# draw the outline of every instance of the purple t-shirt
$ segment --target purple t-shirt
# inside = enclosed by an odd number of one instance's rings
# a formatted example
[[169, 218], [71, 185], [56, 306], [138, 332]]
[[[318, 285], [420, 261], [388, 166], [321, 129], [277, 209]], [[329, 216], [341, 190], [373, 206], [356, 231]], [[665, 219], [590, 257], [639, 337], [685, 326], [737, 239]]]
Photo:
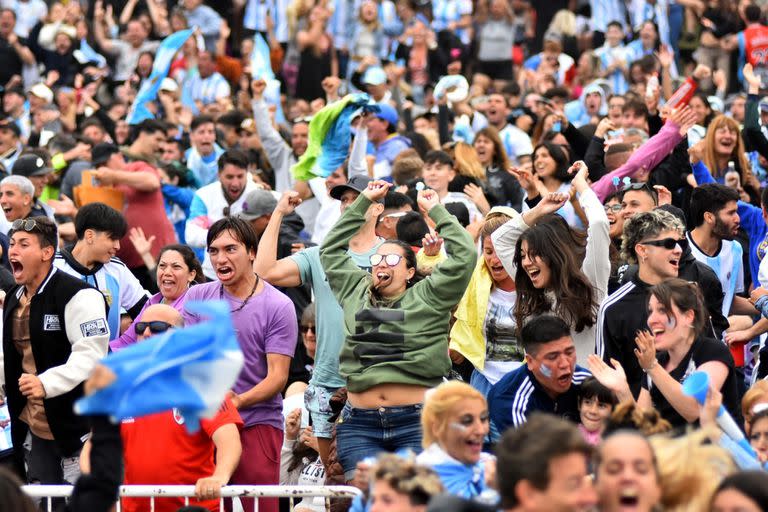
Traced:
[[[244, 366], [233, 388], [236, 393], [242, 393], [254, 387], [267, 377], [267, 354], [272, 353], [293, 357], [297, 343], [298, 325], [294, 306], [290, 299], [265, 281], [263, 290], [248, 301], [244, 308], [232, 314], [235, 331], [244, 356]], [[279, 393], [270, 399], [239, 411], [245, 426], [264, 424], [283, 430], [282, 397]], [[232, 311], [239, 308], [243, 302], [224, 291], [220, 282], [216, 281], [191, 287], [186, 296], [186, 302], [217, 300], [222, 298], [228, 302]], [[182, 311], [186, 326], [201, 322], [205, 319], [185, 309]]]

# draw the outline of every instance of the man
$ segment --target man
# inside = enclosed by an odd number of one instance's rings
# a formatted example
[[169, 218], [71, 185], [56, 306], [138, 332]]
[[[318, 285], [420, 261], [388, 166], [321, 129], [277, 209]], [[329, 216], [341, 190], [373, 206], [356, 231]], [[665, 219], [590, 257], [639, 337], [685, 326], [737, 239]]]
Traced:
[[291, 140], [289, 146], [272, 124], [269, 108], [263, 97], [266, 84], [265, 80], [253, 80], [252, 85], [252, 94], [253, 98], [252, 105], [256, 127], [269, 163], [274, 171], [275, 185], [275, 190], [280, 193], [292, 188], [293, 184], [290, 169], [306, 151], [308, 143], [309, 120], [303, 117], [295, 119], [291, 127]]
[[207, 5], [203, 5], [202, 0], [183, 0], [181, 3], [189, 27], [198, 27], [205, 40], [205, 47], [211, 49], [215, 47], [215, 42], [218, 37], [222, 21], [221, 16], [212, 8]]
[[694, 228], [687, 235], [693, 256], [700, 262], [710, 267], [718, 277], [725, 293], [722, 310], [723, 316], [736, 315], [753, 315], [757, 313], [748, 300], [738, 294], [744, 292], [743, 249], [740, 243], [735, 240], [739, 230], [740, 222], [737, 203], [739, 196], [738, 191], [719, 184], [706, 184], [692, 189], [689, 211]]
[[47, 16], [48, 12], [48, 7], [44, 0], [2, 0], [0, 6], [12, 8], [17, 18], [15, 33], [21, 37], [28, 37], [30, 30]]
[[209, 184], [215, 181], [218, 169], [218, 159], [225, 151], [216, 142], [215, 124], [213, 118], [204, 115], [193, 118], [190, 128], [190, 146], [185, 155], [187, 166], [192, 172], [201, 187]]
[[[27, 178], [22, 176], [9, 176], [0, 181], [0, 204], [7, 222], [12, 222], [18, 219], [24, 219], [33, 216], [45, 216], [45, 211], [34, 208], [34, 198], [35, 188], [31, 181]], [[6, 228], [10, 228], [9, 224]]]
[[754, 74], [762, 78], [761, 90], [768, 86], [768, 66], [766, 65], [765, 52], [768, 51], [768, 28], [761, 22], [762, 16], [762, 9], [757, 5], [748, 5], [744, 10], [744, 20], [746, 24], [746, 28], [742, 31], [738, 33], [739, 64], [738, 69], [741, 70], [746, 62], [753, 65]]
[[658, 205], [658, 192], [647, 183], [633, 183], [624, 188], [620, 195], [621, 207], [621, 214], [625, 222], [639, 213], [651, 211]]
[[126, 234], [127, 224], [121, 213], [106, 205], [98, 202], [88, 204], [80, 208], [75, 218], [75, 229], [77, 241], [71, 250], [62, 248], [57, 254], [54, 260], [54, 266], [98, 289], [107, 300], [108, 312], [107, 316], [110, 335], [110, 341], [120, 337], [121, 313], [123, 309], [132, 320], [137, 317], [148, 298], [146, 291], [138, 280], [129, 270], [124, 263], [115, 256], [120, 247], [120, 241]]
[[624, 30], [621, 22], [616, 19], [608, 23], [605, 32], [605, 44], [595, 51], [595, 55], [599, 58], [603, 69], [600, 75], [609, 81], [612, 93], [618, 95], [622, 95], [626, 93], [629, 87], [627, 76], [629, 69], [629, 56], [623, 43], [624, 37]]
[[[138, 161], [127, 163], [116, 145], [108, 143], [103, 143], [95, 146], [92, 151], [92, 164], [98, 169], [92, 173], [100, 184], [106, 186], [114, 186], [123, 193], [125, 201], [124, 217], [129, 228], [142, 228], [148, 239], [154, 236], [155, 240], [152, 249], [152, 256], [158, 258], [160, 249], [166, 245], [176, 242], [175, 232], [166, 214], [158, 171], [146, 162]], [[121, 241], [117, 255], [139, 280], [145, 288], [152, 288], [155, 280], [150, 277], [142, 258], [137, 252], [126, 234]]]
[[10, 232], [9, 260], [17, 286], [5, 297], [3, 332], [4, 378], [11, 421], [16, 469], [31, 483], [50, 484], [74, 483], [79, 473], [78, 456], [88, 429], [87, 420], [74, 414], [73, 403], [84, 394], [82, 384], [98, 361], [106, 355], [109, 335], [104, 298], [96, 289], [54, 268], [52, 264], [58, 241], [56, 225], [44, 216], [15, 221]]
[[231, 94], [231, 89], [229, 84], [225, 78], [216, 70], [216, 58], [213, 52], [209, 51], [200, 51], [198, 55], [198, 73], [190, 75], [185, 81], [184, 86], [188, 91], [190, 96], [200, 108], [213, 103], [228, 99]]
[[533, 153], [533, 148], [530, 137], [524, 132], [507, 121], [509, 110], [506, 98], [500, 92], [489, 95], [487, 102], [487, 107], [485, 113], [488, 123], [497, 129], [505, 148], [505, 150], [513, 165], [519, 165], [519, 157], [525, 155], [529, 155]]
[[[125, 465], [124, 485], [195, 485], [196, 496], [200, 503], [190, 499], [190, 504], [210, 510], [218, 510], [220, 488], [228, 483], [240, 460], [242, 449], [239, 430], [243, 425], [243, 421], [231, 401], [227, 398], [213, 418], [201, 420], [199, 432], [193, 434], [187, 433], [184, 417], [177, 409], [123, 421], [121, 427]], [[135, 326], [139, 342], [165, 331], [184, 326], [181, 314], [171, 306], [157, 303], [147, 308]], [[184, 505], [184, 498], [155, 499], [154, 510], [161, 512], [173, 512]], [[148, 498], [123, 499], [122, 510], [129, 512], [147, 510], [149, 506]]]
[[3, 166], [0, 170], [6, 174], [9, 174], [16, 160], [20, 155], [23, 149], [20, 139], [21, 131], [19, 127], [11, 117], [0, 121], [0, 166]]
[[411, 144], [409, 140], [396, 132], [399, 118], [396, 110], [387, 103], [379, 103], [380, 111], [367, 118], [368, 139], [373, 146], [375, 159], [373, 170], [374, 177], [379, 178], [389, 177], [391, 173], [391, 168], [396, 157], [403, 151], [410, 148]]
[[143, 161], [155, 167], [157, 166], [161, 144], [167, 139], [164, 124], [159, 121], [152, 119], [147, 119], [135, 127], [136, 135], [134, 142], [122, 151], [129, 161]]
[[7, 90], [3, 96], [2, 100], [4, 113], [11, 118], [16, 123], [20, 130], [20, 139], [27, 140], [31, 132], [31, 123], [30, 112], [26, 104], [26, 95], [22, 86], [17, 86]]
[[[149, 33], [143, 24], [137, 17], [127, 22], [124, 37], [117, 39], [110, 39], [106, 34], [104, 20], [105, 15], [104, 7], [94, 9], [94, 19], [93, 28], [94, 38], [104, 52], [111, 54], [116, 58], [116, 65], [113, 78], [115, 82], [123, 82], [130, 79], [136, 68], [140, 54], [146, 52], [155, 52], [161, 42], [148, 40]], [[96, 3], [97, 7], [101, 5]]]
[[3, 7], [0, 11], [0, 60], [3, 64], [0, 68], [0, 84], [4, 86], [16, 77], [15, 85], [22, 85], [19, 80], [22, 75], [24, 65], [35, 65], [35, 58], [31, 50], [27, 47], [27, 43], [25, 39], [21, 38], [15, 33], [16, 25], [16, 13], [11, 9]]
[[[232, 314], [232, 319], [245, 359], [244, 366], [231, 394], [232, 401], [240, 412], [244, 425], [241, 435], [243, 450], [240, 464], [231, 479], [232, 484], [273, 485], [279, 483], [279, 464], [283, 435], [282, 398], [280, 394], [287, 381], [291, 359], [296, 347], [298, 331], [298, 323], [291, 301], [253, 271], [257, 247], [256, 236], [248, 223], [235, 217], [226, 217], [213, 224], [207, 234], [207, 249], [217, 281], [193, 286], [187, 293], [187, 300], [227, 300]], [[259, 511], [277, 512], [277, 500], [259, 500]], [[196, 323], [200, 321], [197, 315], [184, 311], [186, 323]], [[247, 512], [255, 510], [253, 500], [246, 500], [244, 507]]]
[[579, 423], [578, 400], [578, 390], [584, 379], [591, 375], [588, 371], [576, 365], [576, 349], [571, 336], [570, 329], [564, 321], [552, 315], [542, 315], [529, 321], [521, 330], [521, 341], [525, 349], [525, 365], [509, 373], [490, 389], [488, 396], [489, 411], [493, 422], [500, 433], [510, 427], [518, 428], [526, 422], [532, 412], [545, 412], [555, 414], [576, 423]]
[[27, 153], [19, 157], [14, 164], [12, 171], [12, 176], [20, 176], [28, 178], [34, 187], [34, 191], [32, 201], [33, 216], [41, 212], [46, 216], [53, 220], [54, 214], [53, 208], [39, 200], [48, 181], [48, 176], [54, 171], [50, 167], [46, 166], [43, 157], [33, 153]]
[[[256, 185], [247, 173], [248, 158], [242, 151], [234, 149], [224, 152], [218, 160], [218, 180], [197, 190], [192, 200], [189, 216], [186, 222], [185, 235], [187, 244], [196, 249], [204, 249], [207, 244], [206, 238], [208, 230], [213, 223], [225, 217], [238, 214], [242, 210], [246, 196], [252, 191], [256, 189]], [[203, 267], [205, 275], [211, 279], [215, 279], [215, 272], [211, 265], [207, 252], [204, 256]]]
[[[260, 242], [254, 268], [258, 274], [275, 286], [294, 287], [306, 284], [311, 285], [316, 306], [317, 348], [314, 371], [305, 395], [305, 400], [313, 421], [313, 434], [318, 438], [319, 452], [324, 464], [328, 465], [330, 444], [333, 432], [332, 411], [330, 407], [330, 399], [334, 392], [345, 385], [345, 381], [339, 373], [339, 355], [345, 336], [343, 329], [343, 312], [329, 286], [319, 256], [319, 247], [308, 248], [288, 257], [277, 259], [278, 239], [282, 219], [293, 212], [301, 200], [295, 191], [287, 191], [282, 197], [274, 211]], [[368, 210], [365, 223], [350, 242], [348, 252], [353, 262], [360, 268], [370, 270], [370, 256], [375, 253], [383, 241], [375, 233], [376, 220], [383, 210], [382, 204], [374, 203]], [[354, 176], [348, 183], [335, 186], [330, 193], [332, 197], [339, 199], [341, 212], [351, 204], [367, 186], [371, 179], [366, 176]]]
[[396, 227], [399, 220], [408, 212], [413, 211], [413, 203], [407, 195], [394, 191], [390, 190], [384, 198], [384, 209], [377, 222], [376, 229], [376, 234], [385, 240], [390, 240], [397, 239], [397, 234]]
[[574, 425], [548, 415], [534, 414], [527, 423], [518, 429], [506, 431], [496, 449], [497, 459], [497, 480], [501, 501], [501, 508], [505, 512], [587, 512], [597, 505], [597, 496], [591, 481], [588, 468], [591, 452], [591, 448]]
[[220, 116], [216, 121], [216, 130], [222, 135], [221, 139], [223, 144], [226, 149], [240, 148], [241, 135], [243, 131], [242, 125], [245, 118], [241, 111], [236, 110], [232, 110]]

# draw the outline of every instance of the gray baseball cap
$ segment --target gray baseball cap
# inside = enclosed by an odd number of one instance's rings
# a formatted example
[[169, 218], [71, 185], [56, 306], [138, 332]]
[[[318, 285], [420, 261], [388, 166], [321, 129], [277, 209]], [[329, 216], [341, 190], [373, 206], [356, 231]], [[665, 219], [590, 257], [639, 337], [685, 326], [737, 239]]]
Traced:
[[263, 216], [272, 213], [277, 205], [277, 200], [270, 190], [257, 189], [248, 193], [243, 203], [242, 211], [237, 214], [237, 217], [247, 221], [251, 221]]

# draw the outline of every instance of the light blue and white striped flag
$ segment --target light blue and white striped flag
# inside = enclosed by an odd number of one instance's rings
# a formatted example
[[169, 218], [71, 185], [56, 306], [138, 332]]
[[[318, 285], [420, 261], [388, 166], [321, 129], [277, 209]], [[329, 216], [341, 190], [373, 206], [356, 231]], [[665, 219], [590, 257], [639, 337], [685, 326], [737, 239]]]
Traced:
[[264, 93], [264, 99], [268, 104], [276, 105], [276, 110], [275, 117], [278, 124], [285, 123], [285, 117], [282, 107], [280, 94], [281, 82], [277, 80], [271, 65], [270, 50], [269, 46], [260, 33], [257, 32], [254, 37], [254, 47], [252, 52], [250, 65], [251, 69], [251, 76], [255, 79], [262, 78], [266, 83], [266, 87]]
[[198, 431], [200, 418], [211, 418], [219, 409], [227, 393], [233, 386], [242, 368], [244, 359], [233, 326], [228, 305], [222, 301], [186, 303], [186, 309], [209, 317], [208, 321], [184, 328], [171, 330], [138, 343], [118, 352], [110, 354], [101, 362], [116, 374], [117, 378], [113, 383], [91, 395], [75, 402], [75, 412], [82, 415], [106, 414], [114, 421], [152, 414], [176, 408], [184, 416], [189, 433]]
[[194, 29], [186, 29], [174, 33], [164, 39], [160, 44], [155, 55], [152, 72], [147, 80], [143, 83], [127, 116], [127, 122], [132, 125], [138, 124], [144, 120], [154, 118], [153, 114], [147, 109], [147, 103], [156, 100], [162, 80], [167, 77], [174, 56], [193, 33]]

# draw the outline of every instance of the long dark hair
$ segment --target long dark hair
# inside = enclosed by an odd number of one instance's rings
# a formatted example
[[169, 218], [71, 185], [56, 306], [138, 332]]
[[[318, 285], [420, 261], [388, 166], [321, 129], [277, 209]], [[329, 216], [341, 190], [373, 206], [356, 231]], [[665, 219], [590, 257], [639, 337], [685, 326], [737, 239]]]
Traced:
[[557, 214], [546, 216], [535, 225], [524, 232], [517, 242], [514, 261], [517, 267], [515, 278], [517, 297], [515, 309], [515, 318], [519, 329], [529, 317], [551, 312], [553, 305], [547, 295], [547, 289], [538, 289], [534, 287], [527, 273], [522, 266], [521, 248], [523, 241], [527, 243], [529, 257], [538, 256], [549, 266], [551, 274], [549, 288], [556, 293], [557, 303], [554, 312], [568, 323], [577, 333], [596, 324], [597, 305], [594, 287], [581, 269], [585, 244], [581, 234], [569, 228], [566, 221]]
[[537, 152], [540, 148], [545, 148], [551, 157], [556, 163], [557, 167], [552, 177], [562, 183], [570, 182], [572, 178], [568, 173], [569, 163], [568, 156], [565, 149], [561, 146], [550, 141], [544, 141], [536, 146], [533, 152], [533, 162], [535, 167], [536, 156]]
[[189, 246], [181, 244], [171, 244], [163, 247], [158, 256], [158, 263], [163, 254], [168, 251], [174, 251], [179, 253], [182, 257], [184, 262], [190, 271], [195, 271], [196, 274], [192, 284], [200, 284], [205, 283], [207, 279], [204, 274], [200, 263], [193, 250]]

